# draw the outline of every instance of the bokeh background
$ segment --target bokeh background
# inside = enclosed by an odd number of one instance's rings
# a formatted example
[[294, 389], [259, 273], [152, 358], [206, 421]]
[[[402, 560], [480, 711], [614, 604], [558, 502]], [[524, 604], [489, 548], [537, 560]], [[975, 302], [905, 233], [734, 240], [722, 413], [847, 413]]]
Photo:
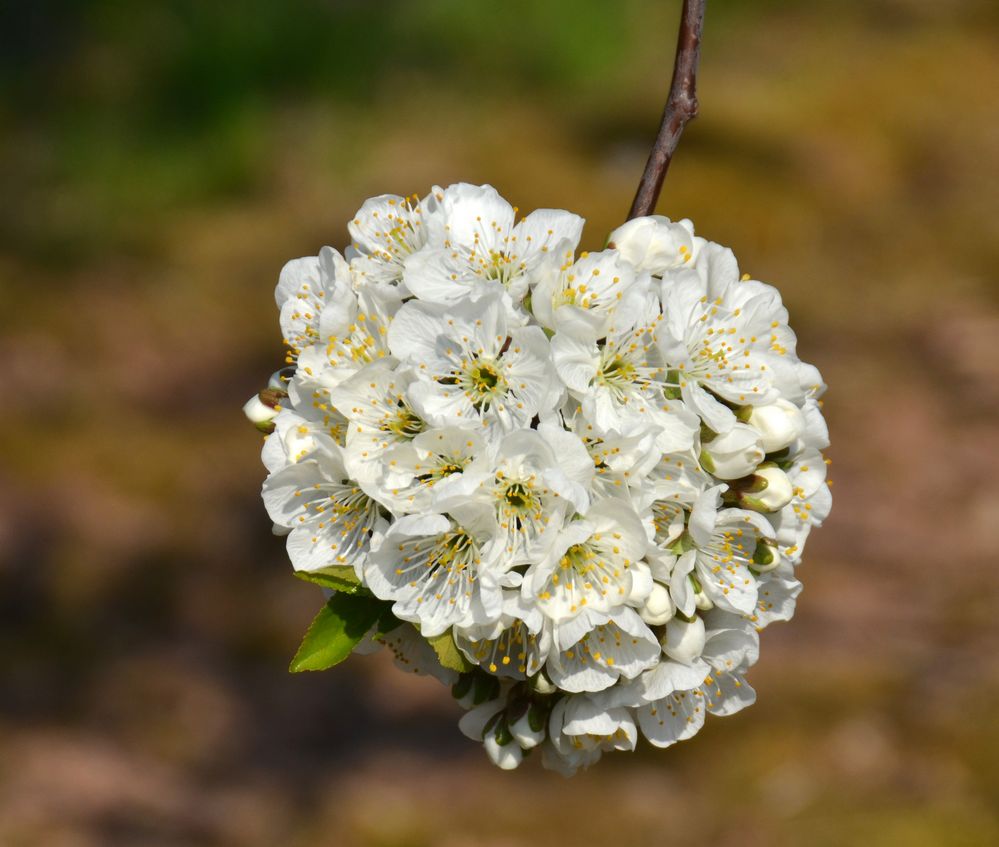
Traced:
[[709, 723], [696, 740], [665, 751], [613, 756], [569, 782], [529, 762], [516, 774], [498, 773], [454, 727], [460, 711], [437, 683], [397, 672], [386, 656], [356, 658], [333, 673], [287, 675], [287, 662], [321, 600], [317, 589], [295, 580], [258, 500], [260, 439], [239, 409], [282, 360], [272, 288], [284, 260], [346, 243], [345, 223], [365, 197], [462, 180], [491, 183], [521, 208], [570, 207], [589, 219], [584, 245], [595, 249], [626, 212], [659, 118], [670, 70], [680, 3], [663, 0], [425, 0], [145, 1], [4, 3], [0, 12], [0, 333], [0, 844], [27, 847], [330, 845], [384, 847], [711, 843], [717, 845], [993, 845], [999, 843], [999, 443], [994, 419], [999, 412], [999, 6], [989, 0], [729, 0], [709, 4], [699, 89], [703, 112], [685, 134], [658, 209], [735, 248], [745, 270], [782, 287], [805, 359], [818, 363], [831, 387], [825, 407], [833, 436], [834, 516], [810, 541], [797, 619], [766, 631], [754, 709]]

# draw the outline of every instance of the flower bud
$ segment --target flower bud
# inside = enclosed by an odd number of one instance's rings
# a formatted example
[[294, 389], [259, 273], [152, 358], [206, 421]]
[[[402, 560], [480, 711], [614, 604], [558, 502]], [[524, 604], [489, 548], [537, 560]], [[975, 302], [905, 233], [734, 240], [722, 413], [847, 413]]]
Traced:
[[714, 608], [714, 603], [702, 590], [696, 592], [694, 596], [695, 608], [701, 611], [708, 611]]
[[651, 591], [639, 613], [643, 621], [652, 626], [664, 625], [674, 614], [674, 607], [668, 590], [659, 583], [654, 583]]
[[609, 237], [608, 248], [618, 250], [623, 258], [637, 269], [647, 271], [654, 275], [660, 275], [668, 269], [678, 267], [690, 262], [692, 255], [693, 239], [691, 231], [681, 223], [675, 223], [662, 216], [645, 216], [630, 220], [613, 231]]
[[750, 567], [757, 573], [767, 573], [779, 567], [781, 560], [780, 555], [773, 545], [765, 540], [761, 540], [756, 547]]
[[781, 398], [774, 403], [752, 408], [747, 420], [748, 425], [759, 433], [763, 449], [767, 453], [777, 452], [791, 445], [803, 432], [805, 428], [804, 417], [796, 405]]
[[661, 642], [665, 653], [674, 660], [688, 665], [702, 654], [706, 640], [705, 626], [702, 619], [695, 615], [689, 623], [676, 616], [666, 623], [666, 632]]
[[251, 398], [243, 405], [243, 411], [248, 420], [259, 430], [265, 433], [271, 433], [274, 428], [273, 420], [277, 415], [279, 410], [263, 401], [258, 393]]
[[487, 732], [483, 740], [486, 752], [492, 762], [501, 769], [510, 770], [517, 768], [522, 761], [524, 755], [523, 750], [506, 729], [504, 724], [496, 729]]
[[765, 458], [765, 454], [760, 437], [756, 430], [744, 423], [735, 423], [729, 432], [715, 436], [712, 440], [703, 445], [701, 456], [701, 465], [719, 479], [739, 479], [752, 473]]
[[791, 501], [793, 494], [793, 487], [785, 472], [774, 465], [767, 465], [757, 469], [752, 478], [753, 483], [752, 490], [740, 495], [738, 502], [742, 506], [759, 512], [770, 513], [780, 511]]
[[530, 749], [541, 743], [546, 737], [544, 716], [541, 710], [532, 705], [521, 717], [510, 726], [510, 730], [514, 739], [524, 751]]
[[553, 694], [558, 688], [548, 678], [542, 670], [533, 678], [533, 690], [539, 694], [544, 695]]

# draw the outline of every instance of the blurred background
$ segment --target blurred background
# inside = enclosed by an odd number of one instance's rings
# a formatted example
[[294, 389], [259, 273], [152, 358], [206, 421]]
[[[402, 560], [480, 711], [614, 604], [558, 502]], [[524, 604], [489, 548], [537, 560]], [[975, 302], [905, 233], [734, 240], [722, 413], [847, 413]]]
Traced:
[[589, 219], [583, 246], [597, 249], [626, 213], [657, 125], [669, 79], [680, 3], [663, 0], [507, 0], [285, 0], [147, 2], [43, 0], [4, 4], [0, 13], [0, 325], [4, 423], [0, 445], [0, 846], [330, 845], [388, 847], [706, 843], [721, 845], [993, 845], [999, 843], [999, 436], [999, 214], [999, 6], [989, 0], [732, 0], [709, 3], [699, 87], [702, 115], [686, 130], [658, 211], [695, 220], [699, 234], [733, 246], [745, 270], [782, 287], [804, 358], [819, 365], [831, 387], [825, 407], [832, 433], [833, 518], [810, 540], [797, 619], [765, 632], [754, 709], [709, 723], [696, 740], [666, 751], [613, 756], [569, 782], [529, 762], [514, 775], [496, 771], [455, 726], [460, 710], [436, 682], [396, 672], [387, 656], [356, 658], [333, 673], [287, 675], [287, 662], [321, 601], [318, 590], [296, 580], [260, 504], [259, 438], [239, 409], [282, 361], [272, 289], [284, 260], [347, 244], [346, 221], [366, 197], [461, 180], [492, 183], [519, 208], [568, 207]]

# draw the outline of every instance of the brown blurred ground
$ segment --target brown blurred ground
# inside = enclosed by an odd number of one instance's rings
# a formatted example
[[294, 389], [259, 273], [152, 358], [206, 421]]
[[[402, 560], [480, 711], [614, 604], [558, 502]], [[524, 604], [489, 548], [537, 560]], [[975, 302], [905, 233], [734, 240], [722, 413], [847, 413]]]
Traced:
[[[687, 130], [659, 211], [693, 218], [701, 235], [732, 245], [746, 270], [783, 288], [804, 357], [823, 369], [832, 439], [834, 516], [809, 544], [797, 619], [766, 631], [754, 709], [711, 722], [696, 740], [667, 751], [613, 756], [570, 782], [529, 764], [515, 774], [498, 773], [454, 727], [459, 711], [439, 685], [396, 672], [384, 657], [357, 658], [333, 673], [289, 676], [284, 667], [320, 599], [293, 577], [259, 503], [259, 441], [239, 410], [281, 358], [271, 287], [284, 259], [346, 244], [345, 221], [367, 195], [424, 191], [432, 182], [492, 182], [519, 207], [566, 206], [588, 217], [587, 245], [595, 248], [626, 211], [662, 104], [678, 3], [624, 2], [605, 26], [608, 3], [388, 4], [302, 2], [279, 13], [251, 40], [240, 8], [148, 7], [46, 3], [22, 12], [5, 31], [0, 144], [0, 268], [4, 417], [0, 477], [0, 845], [59, 847], [110, 845], [458, 845], [711, 843], [721, 845], [989, 845], [999, 843], [999, 434], [999, 317], [996, 276], [999, 259], [999, 14], [992, 2], [734, 3], [710, 9], [700, 86], [702, 116]], [[328, 56], [295, 39], [297, 19], [305, 36], [321, 23]]]

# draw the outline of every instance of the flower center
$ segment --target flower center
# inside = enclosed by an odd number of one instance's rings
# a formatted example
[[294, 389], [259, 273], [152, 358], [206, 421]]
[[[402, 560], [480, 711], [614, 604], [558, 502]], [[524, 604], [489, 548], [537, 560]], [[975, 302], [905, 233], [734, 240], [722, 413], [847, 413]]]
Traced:
[[636, 378], [636, 369], [633, 364], [620, 355], [612, 355], [602, 361], [598, 376], [599, 380], [612, 387], [621, 387], [631, 384]]
[[467, 367], [460, 381], [473, 405], [480, 410], [495, 398], [506, 393], [507, 385], [505, 376], [497, 363], [489, 360], [477, 359]]
[[522, 512], [527, 510], [536, 505], [536, 497], [530, 489], [528, 485], [522, 482], [516, 482], [509, 486], [504, 493], [504, 498], [509, 507], [516, 512]]
[[476, 546], [474, 540], [463, 530], [459, 529], [447, 533], [441, 538], [436, 547], [435, 553], [428, 562], [428, 567], [438, 566], [453, 569], [462, 570], [468, 566], [474, 557]]
[[560, 560], [560, 567], [564, 570], [572, 570], [580, 575], [584, 575], [593, 568], [594, 551], [587, 545], [583, 544], [575, 544], [568, 548]]
[[390, 432], [404, 439], [408, 440], [423, 432], [426, 425], [400, 398], [397, 410], [386, 420], [382, 424], [382, 431]]
[[435, 467], [427, 473], [415, 477], [420, 482], [432, 486], [437, 482], [454, 474], [463, 472], [468, 460], [440, 457], [439, 462]]

